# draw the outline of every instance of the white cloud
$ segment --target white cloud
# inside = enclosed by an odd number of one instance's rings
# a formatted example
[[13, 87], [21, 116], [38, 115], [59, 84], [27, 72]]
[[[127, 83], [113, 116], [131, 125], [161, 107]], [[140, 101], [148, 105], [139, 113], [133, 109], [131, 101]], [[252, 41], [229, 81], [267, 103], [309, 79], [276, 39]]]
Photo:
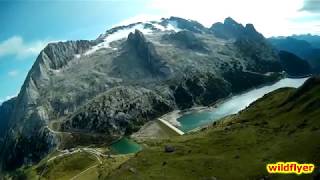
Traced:
[[1, 42], [0, 43], [0, 57], [6, 56], [9, 55], [13, 55], [20, 59], [22, 59], [30, 56], [39, 54], [40, 51], [45, 47], [48, 42], [49, 41], [41, 41], [25, 42], [22, 37], [18, 36], [14, 36], [10, 38]]
[[304, 4], [304, 0], [240, 0], [242, 1], [234, 0], [192, 0], [188, 1], [184, 0], [152, 0], [147, 7], [154, 10], [154, 12], [160, 12], [161, 16], [176, 16], [196, 20], [205, 25], [206, 26], [211, 26], [214, 22], [222, 21], [227, 17], [231, 17], [243, 24], [250, 23], [254, 24], [258, 31], [262, 32], [265, 36], [298, 34], [303, 33], [317, 33], [316, 26], [316, 22], [306, 22], [304, 23], [293, 21], [298, 18], [309, 16], [308, 12], [302, 12], [301, 9]]
[[138, 15], [131, 17], [120, 22], [112, 26], [113, 27], [121, 26], [124, 25], [128, 25], [133, 23], [142, 22], [157, 20], [159, 20], [163, 17], [158, 15], [142, 14], [138, 14]]
[[21, 73], [17, 70], [12, 70], [8, 72], [8, 75], [11, 77], [15, 77]]

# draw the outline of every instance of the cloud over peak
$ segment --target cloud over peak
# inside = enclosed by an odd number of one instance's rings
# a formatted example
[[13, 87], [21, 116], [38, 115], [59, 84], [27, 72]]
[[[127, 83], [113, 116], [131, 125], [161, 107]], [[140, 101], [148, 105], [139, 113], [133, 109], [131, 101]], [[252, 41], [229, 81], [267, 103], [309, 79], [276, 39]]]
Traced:
[[25, 58], [30, 56], [39, 54], [40, 51], [45, 47], [48, 42], [46, 41], [41, 41], [25, 42], [22, 37], [18, 36], [14, 36], [1, 42], [0, 43], [0, 58], [4, 56], [12, 55], [17, 57], [18, 58]]

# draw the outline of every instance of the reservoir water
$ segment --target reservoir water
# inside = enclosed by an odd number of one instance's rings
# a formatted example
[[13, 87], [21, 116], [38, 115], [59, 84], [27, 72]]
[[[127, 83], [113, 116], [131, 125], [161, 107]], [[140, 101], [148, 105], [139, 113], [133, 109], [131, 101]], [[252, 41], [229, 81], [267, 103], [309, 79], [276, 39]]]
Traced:
[[132, 140], [124, 137], [114, 143], [110, 145], [111, 150], [115, 153], [118, 154], [124, 154], [135, 153], [141, 150], [142, 148], [141, 146]]
[[293, 79], [294, 78], [285, 78], [273, 84], [254, 89], [242, 94], [234, 96], [228, 99], [220, 104], [215, 108], [209, 110], [197, 111], [192, 111], [185, 114], [178, 118], [177, 120], [180, 124], [179, 129], [185, 132], [187, 132], [196, 128], [204, 126], [209, 124], [219, 119], [229, 115], [234, 114], [244, 109], [253, 102], [262, 97], [266, 94], [280, 88], [287, 87], [298, 87], [302, 85], [308, 78]]

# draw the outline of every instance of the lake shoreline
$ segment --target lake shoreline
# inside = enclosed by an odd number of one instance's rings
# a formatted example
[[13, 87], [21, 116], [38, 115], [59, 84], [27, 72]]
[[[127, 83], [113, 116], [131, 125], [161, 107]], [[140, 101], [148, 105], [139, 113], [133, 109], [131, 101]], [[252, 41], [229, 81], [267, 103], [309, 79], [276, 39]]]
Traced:
[[[266, 84], [256, 87], [235, 95], [231, 94], [227, 97], [223, 98], [212, 104], [208, 106], [196, 106], [188, 109], [182, 110], [175, 110], [164, 115], [160, 117], [167, 121], [179, 129], [186, 133], [190, 131], [194, 131], [196, 129], [201, 129], [201, 127], [204, 127], [218, 119], [220, 119], [229, 115], [235, 114], [244, 109], [248, 106], [253, 102], [267, 94], [277, 89], [284, 87], [291, 87], [296, 88], [302, 85], [310, 76], [302, 78], [286, 77], [275, 82]], [[217, 114], [220, 116], [216, 119], [212, 118], [212, 120], [207, 120], [206, 123], [198, 124], [198, 126], [191, 129], [185, 128], [183, 122], [185, 117], [191, 116], [195, 114], [208, 113], [206, 114], [214, 113], [218, 113], [218, 108], [223, 108], [229, 103], [236, 108], [235, 109], [225, 108], [229, 111], [224, 115]], [[247, 96], [251, 100], [245, 100], [244, 104], [241, 105], [244, 107], [239, 108], [232, 103], [234, 100], [236, 104], [240, 102], [244, 99], [240, 99]], [[250, 93], [256, 93], [256, 96], [249, 96]]]

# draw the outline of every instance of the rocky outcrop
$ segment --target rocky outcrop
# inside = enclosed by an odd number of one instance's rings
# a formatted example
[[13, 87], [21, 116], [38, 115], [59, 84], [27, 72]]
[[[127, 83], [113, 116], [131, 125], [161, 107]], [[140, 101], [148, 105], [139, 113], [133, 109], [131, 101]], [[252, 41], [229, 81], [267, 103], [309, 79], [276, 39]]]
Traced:
[[262, 34], [261, 34], [257, 32], [252, 24], [246, 24], [246, 26], [244, 26], [241, 24], [232, 19], [232, 18], [229, 17], [225, 19], [224, 23], [219, 22], [214, 24], [210, 27], [210, 31], [217, 37], [225, 39], [234, 39], [234, 40], [242, 38], [258, 39], [264, 39]]
[[154, 75], [159, 75], [165, 78], [169, 77], [171, 75], [171, 71], [170, 67], [167, 66], [166, 61], [161, 58], [158, 54], [154, 46], [151, 42], [148, 42], [144, 36], [140, 31], [136, 30], [135, 33], [130, 33], [127, 40], [128, 44], [132, 46], [137, 52], [138, 56], [142, 58], [152, 70]]
[[0, 139], [2, 139], [6, 132], [9, 126], [10, 119], [16, 102], [16, 98], [13, 98], [9, 100], [4, 102], [0, 105]]
[[283, 70], [283, 68], [279, 60], [279, 56], [278, 56], [276, 51], [264, 40], [259, 40], [248, 38], [239, 38], [235, 43], [235, 44], [243, 55], [243, 56], [248, 57], [249, 57], [253, 64], [252, 66], [248, 66], [248, 70], [262, 73], [275, 72], [279, 72]]
[[175, 152], [175, 150], [176, 152], [175, 147], [169, 145], [165, 145], [164, 150], [164, 152], [169, 153]]
[[62, 130], [66, 131], [73, 130], [78, 130], [87, 132], [102, 133], [109, 135], [116, 135], [121, 136], [125, 134], [130, 134], [133, 132], [138, 130], [144, 123], [164, 114], [174, 109], [174, 105], [172, 100], [165, 99], [154, 91], [139, 87], [125, 86], [120, 86], [111, 89], [105, 93], [97, 97], [91, 101], [71, 117], [67, 118], [68, 119], [62, 126]]
[[254, 65], [248, 67], [248, 70], [255, 71], [263, 73], [270, 72], [278, 72], [282, 70], [282, 67], [279, 61], [279, 58], [276, 52], [270, 44], [266, 40], [263, 35], [256, 31], [256, 30], [252, 24], [247, 24], [244, 26], [238, 23], [229, 17], [225, 19], [224, 23], [214, 23], [210, 29], [213, 34], [218, 37], [229, 40], [233, 41], [235, 45], [244, 56], [250, 58]]
[[2, 170], [9, 171], [15, 170], [15, 169], [23, 164], [30, 165], [35, 162], [39, 162], [43, 158], [46, 156], [46, 155], [55, 145], [53, 141], [49, 141], [53, 139], [51, 134], [49, 133], [47, 129], [43, 129], [42, 126], [39, 126], [35, 129], [27, 136], [21, 133], [15, 129], [16, 132], [11, 132], [8, 137], [6, 137], [4, 146], [0, 151], [3, 156], [1, 157], [2, 161], [1, 163], [2, 167]]
[[214, 76], [213, 74], [208, 73], [206, 74], [200, 74], [186, 78], [178, 84], [174, 86], [170, 86], [173, 91], [173, 95], [175, 99], [175, 102], [180, 109], [190, 108], [194, 105], [204, 105], [206, 106], [211, 104], [222, 98], [227, 97], [231, 92], [231, 87], [229, 83], [223, 79]]
[[12, 111], [10, 126], [11, 130], [7, 132], [0, 155], [2, 160], [0, 164], [6, 170], [15, 169], [23, 164], [38, 161], [56, 146], [57, 140], [45, 127], [49, 121], [49, 114], [51, 107], [45, 100], [45, 90], [50, 84], [50, 80], [54, 70], [58, 70], [68, 64], [68, 62], [72, 60], [76, 54], [81, 53], [88, 49], [91, 45], [90, 41], [69, 41], [65, 42], [52, 43], [46, 46], [40, 53], [30, 71], [28, 74], [19, 94], [15, 101], [15, 105]]
[[[91, 45], [90, 41], [69, 41], [65, 42], [61, 42], [49, 44], [40, 53], [30, 71], [28, 74], [26, 79], [18, 96], [13, 117], [15, 121], [20, 123], [26, 120], [35, 114], [43, 121], [48, 122], [48, 117], [47, 110], [51, 107], [46, 107], [45, 101], [39, 99], [44, 97], [44, 93], [50, 84], [51, 77], [54, 75], [54, 71], [62, 68], [68, 64], [72, 59], [73, 61], [75, 55], [79, 53], [83, 53], [86, 49], [87, 51]], [[38, 122], [38, 119], [34, 120]]]
[[46, 63], [48, 63], [49, 67], [54, 70], [59, 69], [68, 64], [68, 60], [69, 61], [74, 58], [75, 54], [81, 54], [88, 50], [90, 47], [94, 45], [95, 44], [91, 42], [86, 40], [81, 40], [77, 41], [68, 41], [64, 42], [52, 43], [48, 44], [42, 52], [42, 53], [46, 55], [48, 60]]
[[206, 44], [198, 38], [197, 38], [193, 32], [184, 30], [178, 32], [163, 36], [163, 39], [167, 41], [171, 41], [173, 40], [176, 44], [177, 42], [177, 47], [185, 48], [191, 50], [204, 52], [208, 51]]
[[210, 27], [210, 31], [217, 37], [225, 39], [236, 39], [242, 35], [244, 34], [244, 27], [240, 24], [236, 22], [236, 21], [229, 17], [224, 20], [224, 23], [218, 22], [214, 24]]

